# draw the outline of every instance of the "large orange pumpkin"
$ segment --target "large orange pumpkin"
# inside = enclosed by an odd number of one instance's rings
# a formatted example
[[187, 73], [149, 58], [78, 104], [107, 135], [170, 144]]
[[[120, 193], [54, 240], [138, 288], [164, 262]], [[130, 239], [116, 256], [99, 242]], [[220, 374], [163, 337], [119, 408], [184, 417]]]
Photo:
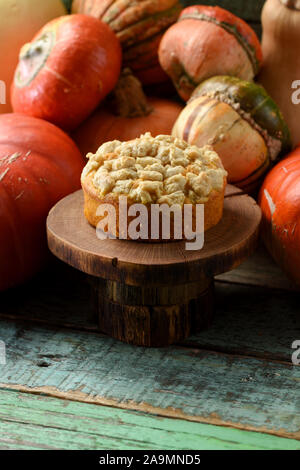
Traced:
[[180, 4], [179, 0], [148, 0], [144, 1], [128, 0], [74, 0], [72, 6], [72, 13], [82, 13], [90, 15], [100, 19], [110, 25], [119, 38], [123, 48], [123, 53], [124, 65], [131, 68], [144, 85], [159, 83], [168, 80], [167, 76], [160, 67], [158, 59], [158, 48], [162, 37], [167, 28], [176, 21], [182, 8]]
[[265, 244], [275, 260], [293, 281], [300, 285], [300, 146], [286, 158], [278, 163], [267, 176], [260, 191], [259, 201], [263, 216], [262, 227], [262, 236]]
[[239, 18], [228, 11], [218, 7], [211, 7], [203, 5], [194, 5], [183, 10], [177, 22], [167, 30], [159, 46], [159, 57], [160, 63], [165, 72], [170, 76], [181, 97], [187, 101], [195, 88], [204, 80], [217, 75], [226, 75], [235, 76], [245, 80], [252, 80], [259, 70], [263, 58], [259, 41], [255, 33], [249, 25]]
[[0, 118], [0, 291], [16, 285], [26, 280], [36, 273], [43, 265], [47, 257], [47, 249], [45, 223], [47, 215], [52, 206], [59, 200], [70, 193], [80, 188], [80, 176], [84, 163], [83, 159], [78, 149], [71, 139], [62, 131], [50, 123], [34, 118], [16, 114], [2, 114]]
[[73, 135], [75, 141], [79, 147], [84, 156], [89, 152], [96, 152], [99, 147], [106, 141], [118, 140], [125, 141], [137, 138], [146, 132], [151, 132], [153, 136], [160, 134], [171, 134], [172, 128], [182, 109], [180, 104], [164, 99], [154, 97], [147, 99], [143, 92], [142, 86], [136, 77], [132, 75], [129, 69], [125, 69], [122, 74], [118, 83], [113, 93], [113, 98], [108, 102], [106, 107], [101, 107], [78, 128]]
[[47, 120], [67, 130], [71, 130], [75, 128], [97, 107], [99, 103], [116, 85], [121, 70], [121, 48], [117, 37], [107, 25], [99, 20], [86, 15], [69, 15], [54, 20], [47, 24], [35, 37], [31, 42], [23, 47], [20, 54], [20, 61], [16, 71], [12, 92], [12, 103], [14, 111]]

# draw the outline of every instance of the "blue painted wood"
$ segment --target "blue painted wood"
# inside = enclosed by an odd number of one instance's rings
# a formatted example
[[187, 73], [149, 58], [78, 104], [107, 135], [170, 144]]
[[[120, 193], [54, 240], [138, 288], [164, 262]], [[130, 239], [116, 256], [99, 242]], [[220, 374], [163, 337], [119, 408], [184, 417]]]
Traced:
[[214, 424], [224, 424], [243, 429], [257, 430], [282, 436], [300, 439], [300, 367], [195, 349], [178, 348], [160, 349], [145, 349], [126, 345], [96, 334], [76, 331], [61, 331], [1, 321], [0, 338], [6, 342], [8, 354], [6, 366], [0, 366], [0, 381], [3, 387], [15, 387], [19, 390], [39, 391], [47, 394], [119, 407], [132, 409]]

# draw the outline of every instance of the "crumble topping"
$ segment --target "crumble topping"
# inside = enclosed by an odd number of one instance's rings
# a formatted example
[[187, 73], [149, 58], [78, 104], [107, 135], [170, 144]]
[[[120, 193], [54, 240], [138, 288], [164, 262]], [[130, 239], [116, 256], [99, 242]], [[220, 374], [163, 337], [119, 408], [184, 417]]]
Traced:
[[95, 154], [88, 154], [89, 161], [83, 171], [82, 176], [82, 182], [88, 175], [92, 175], [94, 187], [99, 191], [99, 197], [104, 197], [110, 194], [117, 197], [123, 195], [127, 196], [134, 202], [145, 204], [149, 203], [168, 204], [168, 205], [190, 203], [205, 203], [213, 190], [222, 191], [227, 173], [224, 169], [217, 153], [209, 145], [201, 148], [189, 145], [182, 140], [171, 136], [161, 135], [154, 138], [149, 132], [139, 138], [128, 142], [113, 141], [103, 144]]

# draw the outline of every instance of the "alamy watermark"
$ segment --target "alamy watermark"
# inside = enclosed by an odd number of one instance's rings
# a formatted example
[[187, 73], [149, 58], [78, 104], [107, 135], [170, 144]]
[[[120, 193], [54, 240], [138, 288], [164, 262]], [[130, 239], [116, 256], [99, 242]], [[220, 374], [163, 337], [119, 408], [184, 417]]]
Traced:
[[5, 365], [6, 363], [6, 346], [4, 342], [0, 340], [0, 365]]
[[300, 80], [296, 80], [292, 82], [292, 86], [290, 87], [295, 90], [292, 94], [292, 95], [291, 99], [293, 104], [298, 105], [300, 104]]
[[0, 80], [0, 104], [6, 104], [6, 85], [4, 81]]
[[295, 340], [292, 344], [291, 348], [295, 350], [293, 354], [292, 355], [292, 363], [295, 365], [300, 365], [300, 340]]
[[182, 208], [178, 203], [171, 206], [167, 204], [152, 204], [148, 213], [148, 208], [143, 204], [133, 204], [128, 207], [127, 197], [120, 195], [119, 200], [118, 212], [114, 205], [109, 203], [99, 205], [96, 214], [101, 219], [97, 226], [96, 231], [97, 237], [101, 240], [118, 238], [122, 240], [128, 239], [145, 241], [162, 240], [189, 240], [186, 243], [186, 250], [201, 250], [204, 245], [204, 204], [198, 204], [194, 206], [190, 204], [184, 204]]

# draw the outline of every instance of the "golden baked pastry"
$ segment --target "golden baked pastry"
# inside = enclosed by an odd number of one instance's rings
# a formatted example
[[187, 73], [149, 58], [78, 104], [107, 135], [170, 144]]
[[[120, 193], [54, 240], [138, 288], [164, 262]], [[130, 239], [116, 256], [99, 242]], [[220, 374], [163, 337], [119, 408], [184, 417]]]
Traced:
[[[85, 215], [90, 224], [96, 227], [104, 217], [96, 214], [101, 204], [110, 204], [114, 206], [118, 218], [120, 210], [119, 201], [120, 196], [126, 199], [128, 209], [134, 204], [141, 204], [147, 208], [149, 229], [148, 241], [155, 241], [163, 239], [160, 226], [159, 231], [159, 238], [151, 239], [151, 205], [164, 205], [180, 207], [183, 215], [185, 205], [192, 205], [193, 215], [193, 228], [195, 228], [196, 204], [204, 204], [204, 229], [207, 230], [218, 223], [222, 216], [227, 173], [224, 169], [217, 153], [209, 146], [201, 148], [189, 145], [184, 141], [174, 137], [162, 135], [154, 138], [148, 133], [139, 138], [128, 142], [113, 141], [103, 144], [96, 153], [87, 155], [89, 160], [83, 171], [81, 180], [85, 199]], [[120, 237], [120, 228], [117, 219], [116, 236]], [[170, 239], [174, 239], [174, 230], [171, 226]], [[135, 217], [128, 217], [128, 225]], [[171, 224], [174, 218], [171, 213]]]

